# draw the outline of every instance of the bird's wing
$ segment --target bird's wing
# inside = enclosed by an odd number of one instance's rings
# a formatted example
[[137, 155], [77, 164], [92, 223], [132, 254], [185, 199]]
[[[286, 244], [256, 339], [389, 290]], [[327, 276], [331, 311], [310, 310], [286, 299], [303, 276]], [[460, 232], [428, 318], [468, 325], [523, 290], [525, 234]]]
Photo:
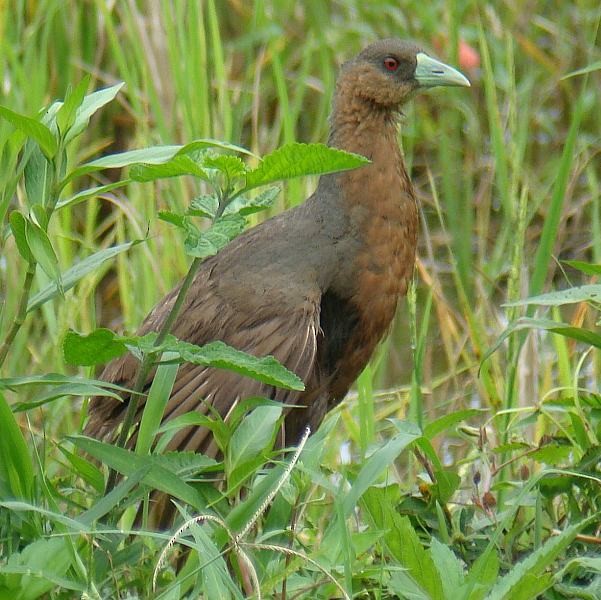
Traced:
[[[200, 345], [216, 340], [221, 340], [235, 348], [259, 357], [272, 355], [301, 378], [308, 388], [317, 376], [316, 369], [317, 342], [319, 331], [320, 292], [315, 286], [302, 282], [278, 281], [272, 276], [270, 282], [258, 284], [256, 276], [246, 278], [234, 270], [229, 274], [214, 275], [210, 260], [196, 277], [172, 331], [179, 339]], [[171, 419], [191, 411], [206, 413], [215, 410], [225, 419], [240, 400], [254, 396], [263, 396], [292, 405], [299, 403], [300, 393], [276, 388], [226, 370], [186, 363], [180, 366], [171, 396], [166, 407], [164, 420]], [[95, 397], [90, 404], [90, 420], [85, 432], [96, 437], [111, 437], [122, 418], [126, 404], [111, 398]], [[133, 388], [139, 363], [130, 353], [108, 364], [100, 379]], [[211, 437], [205, 428], [190, 428], [177, 433], [170, 446], [182, 450], [206, 451]], [[159, 329], [178, 292], [177, 287], [150, 313], [140, 329], [140, 334]], [[142, 400], [138, 412], [144, 410]], [[150, 376], [145, 389], [151, 384]]]

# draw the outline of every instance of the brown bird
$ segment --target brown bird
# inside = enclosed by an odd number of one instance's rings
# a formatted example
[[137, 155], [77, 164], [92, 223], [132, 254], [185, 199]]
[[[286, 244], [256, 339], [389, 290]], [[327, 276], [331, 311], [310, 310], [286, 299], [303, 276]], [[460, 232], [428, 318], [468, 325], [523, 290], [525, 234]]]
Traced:
[[[328, 145], [368, 157], [371, 163], [356, 170], [322, 176], [314, 194], [304, 203], [246, 231], [200, 267], [172, 331], [176, 337], [199, 345], [218, 340], [257, 356], [272, 355], [302, 378], [306, 387], [304, 393], [278, 389], [227, 371], [190, 364], [181, 364], [164, 416], [165, 421], [191, 411], [207, 412], [208, 403], [225, 418], [237, 402], [251, 396], [261, 396], [301, 407], [287, 412], [282, 443], [295, 444], [307, 424], [314, 432], [328, 411], [342, 400], [391, 324], [399, 298], [405, 294], [414, 267], [418, 222], [416, 199], [397, 141], [397, 125], [401, 106], [417, 89], [435, 86], [469, 86], [468, 80], [458, 71], [434, 59], [413, 44], [389, 38], [372, 44], [343, 66], [336, 84]], [[111, 439], [124, 414], [128, 398], [123, 402], [99, 397], [92, 399], [86, 434]], [[208, 428], [192, 427], [179, 431], [169, 446], [174, 449], [217, 453]], [[107, 365], [101, 379], [132, 388], [139, 362], [129, 353]], [[173, 304], [179, 285], [157, 304], [142, 324], [138, 334], [158, 330]], [[137, 415], [138, 423], [144, 406], [141, 400]]]

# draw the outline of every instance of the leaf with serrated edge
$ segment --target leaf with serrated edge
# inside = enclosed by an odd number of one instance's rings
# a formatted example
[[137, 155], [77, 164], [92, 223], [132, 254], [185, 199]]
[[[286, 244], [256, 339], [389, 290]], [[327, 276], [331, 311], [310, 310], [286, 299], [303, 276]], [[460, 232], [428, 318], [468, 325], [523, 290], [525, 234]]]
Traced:
[[308, 175], [318, 175], [357, 168], [368, 164], [369, 160], [362, 156], [344, 151], [321, 144], [313, 144], [291, 143], [283, 146], [265, 156], [257, 168], [247, 173], [245, 190], [247, 190], [273, 182]]

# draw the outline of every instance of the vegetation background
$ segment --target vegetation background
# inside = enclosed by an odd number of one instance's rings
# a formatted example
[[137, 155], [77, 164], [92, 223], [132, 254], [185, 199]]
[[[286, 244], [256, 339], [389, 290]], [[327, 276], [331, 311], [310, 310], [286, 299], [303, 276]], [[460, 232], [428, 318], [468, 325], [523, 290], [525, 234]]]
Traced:
[[[394, 1], [184, 0], [0, 0], [0, 104], [31, 117], [90, 74], [89, 91], [124, 81], [117, 99], [96, 113], [84, 135], [69, 147], [69, 162], [77, 165], [107, 153], [208, 138], [235, 143], [263, 156], [284, 143], [326, 141], [329, 109], [338, 66], [372, 40], [384, 37], [413, 38], [447, 63], [459, 66], [472, 82], [471, 90], [435, 90], [419, 96], [404, 110], [400, 137], [421, 205], [421, 233], [414, 294], [402, 301], [394, 328], [348, 399], [325, 424], [320, 456], [284, 485], [284, 497], [253, 530], [259, 538], [271, 529], [307, 559], [261, 549], [254, 558], [264, 595], [290, 598], [343, 597], [336, 586], [309, 559], [317, 561], [354, 597], [461, 598], [596, 598], [600, 597], [601, 423], [598, 284], [601, 260], [600, 8], [598, 1]], [[102, 500], [103, 475], [66, 437], [82, 430], [87, 405], [78, 396], [52, 393], [38, 385], [10, 385], [9, 379], [53, 373], [75, 374], [59, 349], [69, 328], [86, 333], [101, 326], [132, 334], [150, 308], [185, 274], [189, 260], [170, 225], [156, 218], [160, 210], [183, 211], [199, 187], [186, 177], [122, 186], [57, 212], [48, 231], [62, 271], [103, 249], [134, 239], [147, 239], [81, 279], [73, 289], [28, 315], [1, 370], [0, 390], [16, 411], [36, 485], [28, 498], [18, 498], [0, 466], [0, 598], [69, 597], [151, 597], [152, 574], [165, 537], [92, 534], [100, 522], [77, 521], [83, 512]], [[24, 210], [26, 191], [20, 178], [21, 145], [15, 143], [13, 123], [0, 119], [0, 341], [13, 323], [27, 266], [20, 257], [7, 220], [12, 209]], [[184, 582], [167, 566], [159, 582], [163, 597], [239, 597], [253, 589], [234, 560], [229, 568], [203, 570]], [[272, 213], [298, 204], [315, 188], [315, 177], [286, 182]], [[66, 195], [122, 179], [128, 174], [114, 168], [71, 182]], [[222, 517], [245, 497], [238, 489], [228, 497]], [[48, 285], [48, 275], [37, 269], [33, 292]], [[250, 491], [264, 475], [257, 464], [246, 485]], [[208, 554], [206, 534], [196, 532], [196, 544]], [[131, 525], [132, 509], [120, 520], [118, 529]], [[213, 550], [224, 544], [212, 529]], [[551, 292], [526, 304], [518, 301]]]

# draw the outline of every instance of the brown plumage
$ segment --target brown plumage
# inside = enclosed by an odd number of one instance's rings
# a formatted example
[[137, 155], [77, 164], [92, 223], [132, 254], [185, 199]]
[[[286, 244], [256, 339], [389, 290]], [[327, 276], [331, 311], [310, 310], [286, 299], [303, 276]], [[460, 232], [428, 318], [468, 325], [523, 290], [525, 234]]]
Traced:
[[[207, 412], [207, 402], [225, 418], [240, 399], [258, 395], [305, 408], [290, 410], [285, 418], [285, 444], [295, 444], [307, 423], [315, 431], [328, 410], [341, 401], [389, 328], [399, 299], [406, 292], [414, 265], [418, 220], [415, 196], [397, 141], [397, 121], [401, 106], [419, 86], [470, 85], [460, 73], [431, 58], [414, 45], [396, 40], [384, 40], [374, 43], [344, 65], [338, 78], [331, 119], [329, 145], [366, 156], [372, 163], [352, 171], [322, 176], [314, 194], [303, 204], [262, 223], [238, 237], [215, 256], [203, 262], [172, 331], [177, 337], [200, 345], [217, 339], [257, 356], [272, 355], [302, 378], [307, 390], [301, 393], [277, 389], [226, 371], [188, 364], [181, 365], [164, 417], [165, 421], [193, 410]], [[107, 398], [93, 398], [86, 433], [98, 437], [111, 438], [125, 413], [126, 404]], [[170, 444], [171, 448], [216, 453], [209, 430], [195, 427], [180, 431]], [[133, 388], [139, 362], [128, 354], [108, 364], [101, 377], [105, 380]], [[159, 329], [179, 290], [178, 286], [157, 304], [139, 329], [140, 334]], [[140, 401], [137, 421], [144, 407]]]

